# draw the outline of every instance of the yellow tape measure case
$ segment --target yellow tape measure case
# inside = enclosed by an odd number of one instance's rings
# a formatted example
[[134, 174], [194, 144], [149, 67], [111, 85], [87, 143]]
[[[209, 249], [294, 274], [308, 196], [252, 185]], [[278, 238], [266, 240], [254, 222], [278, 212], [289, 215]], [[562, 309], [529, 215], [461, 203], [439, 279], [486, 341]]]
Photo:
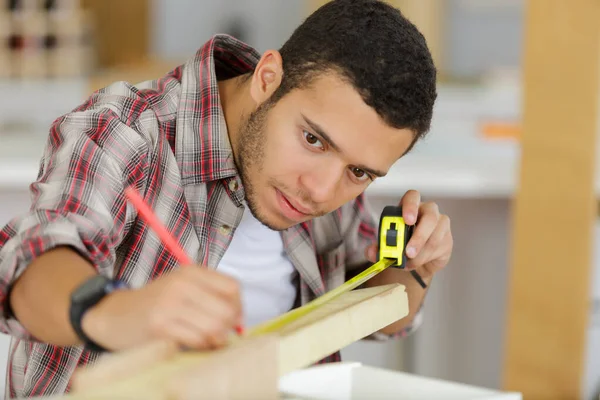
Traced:
[[391, 266], [403, 269], [406, 266], [407, 260], [405, 249], [413, 231], [413, 227], [406, 224], [402, 215], [402, 210], [401, 206], [386, 206], [381, 213], [379, 224], [379, 239], [378, 260], [385, 258], [397, 261]]

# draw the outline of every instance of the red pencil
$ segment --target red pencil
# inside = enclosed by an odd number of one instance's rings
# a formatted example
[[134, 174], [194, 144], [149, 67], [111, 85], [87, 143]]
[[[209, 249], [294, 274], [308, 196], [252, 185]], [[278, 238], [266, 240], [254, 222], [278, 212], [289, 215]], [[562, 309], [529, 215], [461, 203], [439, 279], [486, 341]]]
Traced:
[[[176, 258], [182, 266], [188, 266], [192, 264], [192, 261], [181, 247], [160, 221], [158, 218], [133, 187], [129, 187], [125, 189], [125, 194], [136, 209], [140, 215], [157, 234], [166, 247]], [[239, 335], [243, 333], [243, 328], [240, 326], [236, 326], [236, 331]]]

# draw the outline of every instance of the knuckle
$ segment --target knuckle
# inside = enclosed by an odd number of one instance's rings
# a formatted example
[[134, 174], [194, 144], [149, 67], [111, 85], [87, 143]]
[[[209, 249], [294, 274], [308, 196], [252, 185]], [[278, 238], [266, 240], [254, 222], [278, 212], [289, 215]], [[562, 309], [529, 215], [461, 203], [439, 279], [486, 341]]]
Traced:
[[152, 312], [149, 317], [148, 325], [150, 333], [152, 337], [160, 337], [164, 335], [168, 325], [164, 322], [167, 322], [162, 313], [158, 312]]
[[450, 229], [451, 223], [449, 215], [443, 214], [441, 216], [441, 221], [446, 228], [449, 229]]
[[158, 307], [168, 307], [168, 305], [174, 302], [179, 291], [177, 289], [177, 285], [171, 282], [164, 286], [159, 288], [154, 299], [152, 300], [154, 304]]
[[416, 235], [418, 236], [413, 236], [411, 240], [409, 245], [410, 247], [414, 247], [418, 249], [422, 246], [425, 241], [425, 240], [422, 235]]
[[232, 323], [238, 318], [240, 313], [238, 312], [236, 307], [227, 307], [224, 311], [221, 316], [222, 320], [221, 323], [223, 324], [227, 324]]
[[225, 340], [227, 332], [225, 328], [225, 324], [219, 321], [215, 321], [210, 327], [207, 327], [206, 333], [211, 339], [211, 341], [219, 343]]
[[181, 272], [177, 277], [177, 281], [182, 283], [185, 282], [189, 282], [198, 279], [198, 276], [201, 276], [202, 274], [201, 268], [200, 268], [193, 266], [188, 266], [184, 268], [180, 268]]
[[240, 292], [240, 284], [237, 280], [232, 278], [228, 282], [224, 289], [229, 296], [233, 297], [237, 297]]
[[431, 201], [426, 203], [426, 207], [430, 210], [437, 215], [439, 215], [439, 207], [437, 203]]
[[208, 341], [206, 335], [202, 332], [197, 332], [190, 340], [190, 345], [196, 348], [203, 348], [208, 347], [207, 344]]
[[197, 273], [197, 269], [193, 267], [190, 266], [182, 268], [179, 268], [178, 272], [180, 272], [178, 274], [173, 276], [175, 282], [189, 281]]
[[203, 336], [199, 335], [191, 335], [189, 336], [183, 337], [179, 337], [179, 342], [186, 347], [193, 349], [202, 349], [206, 347], [206, 341]]
[[213, 337], [214, 342], [217, 347], [219, 347], [225, 345], [227, 342], [227, 337], [228, 339], [227, 332], [225, 331], [221, 331], [220, 333], [214, 336]]

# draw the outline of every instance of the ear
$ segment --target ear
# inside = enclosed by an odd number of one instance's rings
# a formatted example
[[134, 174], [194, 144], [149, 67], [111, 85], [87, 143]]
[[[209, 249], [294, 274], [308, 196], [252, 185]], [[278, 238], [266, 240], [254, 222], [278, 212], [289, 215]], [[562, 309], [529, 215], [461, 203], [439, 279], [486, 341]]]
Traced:
[[269, 98], [281, 84], [283, 72], [282, 58], [279, 52], [275, 50], [269, 50], [264, 53], [256, 67], [252, 79], [250, 93], [252, 98], [257, 104], [261, 104]]

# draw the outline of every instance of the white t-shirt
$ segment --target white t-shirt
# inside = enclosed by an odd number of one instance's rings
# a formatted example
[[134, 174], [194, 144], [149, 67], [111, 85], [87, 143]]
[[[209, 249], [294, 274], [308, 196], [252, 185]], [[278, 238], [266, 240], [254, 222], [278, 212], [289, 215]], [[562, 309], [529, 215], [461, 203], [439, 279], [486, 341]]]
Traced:
[[296, 296], [296, 288], [294, 284], [295, 269], [285, 253], [280, 232], [274, 231], [265, 226], [253, 216], [250, 210], [246, 207], [241, 221], [233, 236], [232, 240], [216, 270], [239, 279], [242, 292], [242, 302], [245, 327], [250, 327], [280, 315], [290, 310], [294, 303]]

